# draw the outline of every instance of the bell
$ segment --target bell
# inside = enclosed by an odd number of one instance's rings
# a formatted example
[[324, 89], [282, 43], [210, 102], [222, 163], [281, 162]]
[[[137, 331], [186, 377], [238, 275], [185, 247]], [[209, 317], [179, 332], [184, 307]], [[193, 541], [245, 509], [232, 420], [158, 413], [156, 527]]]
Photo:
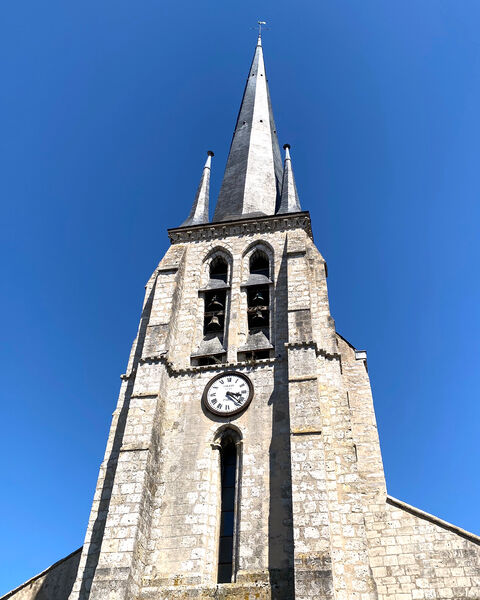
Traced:
[[212, 311], [216, 311], [223, 310], [224, 306], [223, 305], [218, 299], [219, 298], [215, 295], [214, 295], [207, 308]]
[[264, 324], [266, 320], [265, 317], [260, 309], [257, 309], [253, 315], [252, 318], [252, 323], [256, 323], [254, 324], [260, 325]]
[[258, 291], [257, 291], [252, 301], [253, 304], [259, 305], [263, 305], [265, 304], [265, 300], [261, 293]]
[[222, 329], [222, 327], [219, 320], [217, 316], [212, 316], [210, 320], [207, 325], [207, 330], [218, 330]]

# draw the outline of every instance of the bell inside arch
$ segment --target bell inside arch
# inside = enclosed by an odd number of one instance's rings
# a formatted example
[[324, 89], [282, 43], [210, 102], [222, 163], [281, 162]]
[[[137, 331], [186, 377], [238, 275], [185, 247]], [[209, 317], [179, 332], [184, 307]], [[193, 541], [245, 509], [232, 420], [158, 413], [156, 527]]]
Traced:
[[221, 323], [216, 315], [213, 315], [207, 325], [207, 331], [217, 331], [222, 329]]
[[252, 303], [255, 305], [265, 305], [265, 299], [261, 292], [259, 291], [258, 290], [253, 298]]
[[254, 324], [258, 326], [264, 325], [266, 322], [266, 318], [263, 313], [261, 309], [257, 309], [252, 316], [252, 324]]
[[224, 306], [220, 301], [216, 295], [214, 295], [209, 303], [207, 307], [209, 311], [216, 311], [223, 310]]

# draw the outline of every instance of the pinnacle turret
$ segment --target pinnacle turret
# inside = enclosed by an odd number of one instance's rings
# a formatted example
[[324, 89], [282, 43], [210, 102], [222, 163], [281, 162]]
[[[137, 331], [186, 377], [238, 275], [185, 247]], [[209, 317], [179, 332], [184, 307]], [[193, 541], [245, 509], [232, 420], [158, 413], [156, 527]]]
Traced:
[[207, 158], [191, 211], [188, 218], [182, 223], [182, 226], [194, 225], [208, 223], [209, 221], [209, 189], [211, 165], [211, 159], [215, 154], [211, 151], [207, 151]]
[[285, 156], [282, 186], [280, 205], [277, 213], [285, 213], [300, 212], [301, 208], [296, 187], [290, 155], [290, 145], [286, 143], [283, 147], [285, 151]]
[[259, 36], [247, 81], [232, 141], [222, 184], [213, 220], [220, 221], [251, 216], [273, 215], [279, 200], [281, 186], [282, 164], [267, 82], [260, 35]]

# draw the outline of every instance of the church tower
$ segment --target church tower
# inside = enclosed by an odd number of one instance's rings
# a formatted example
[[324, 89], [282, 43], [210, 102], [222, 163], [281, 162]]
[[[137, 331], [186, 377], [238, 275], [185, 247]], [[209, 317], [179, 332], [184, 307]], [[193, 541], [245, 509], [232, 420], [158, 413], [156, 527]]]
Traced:
[[[413, 508], [387, 497], [365, 355], [336, 333], [328, 302], [326, 263], [313, 241], [309, 212], [301, 209], [288, 144], [282, 160], [267, 82], [261, 41], [259, 37], [245, 87], [213, 220], [209, 221], [209, 183], [213, 152], [209, 152], [190, 214], [180, 226], [169, 230], [171, 245], [148, 282], [139, 327], [125, 372], [99, 476], [76, 581], [69, 600], [284, 599], [368, 600], [393, 598], [411, 576], [412, 586], [404, 598], [424, 598], [411, 595], [416, 574], [386, 572], [399, 562], [384, 563], [390, 538], [399, 549], [394, 523], [419, 533]], [[470, 562], [478, 559], [478, 543], [429, 521], [440, 546], [451, 547], [451, 537]], [[404, 548], [405, 564], [424, 572], [430, 558], [425, 555], [420, 568]], [[416, 555], [414, 533], [410, 534], [410, 554]]]

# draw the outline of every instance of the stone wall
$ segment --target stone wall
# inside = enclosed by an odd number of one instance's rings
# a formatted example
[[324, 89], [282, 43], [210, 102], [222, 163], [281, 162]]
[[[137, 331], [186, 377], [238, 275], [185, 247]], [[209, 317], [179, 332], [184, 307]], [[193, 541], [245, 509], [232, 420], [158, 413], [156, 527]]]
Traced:
[[480, 538], [435, 517], [388, 496], [383, 512], [377, 514], [378, 521], [369, 532], [370, 550], [370, 560], [376, 581], [380, 600], [403, 600], [446, 599], [464, 600], [480, 598]]
[[75, 580], [77, 572], [82, 549], [81, 548], [48, 568], [44, 571], [2, 597], [1, 600], [67, 600]]

